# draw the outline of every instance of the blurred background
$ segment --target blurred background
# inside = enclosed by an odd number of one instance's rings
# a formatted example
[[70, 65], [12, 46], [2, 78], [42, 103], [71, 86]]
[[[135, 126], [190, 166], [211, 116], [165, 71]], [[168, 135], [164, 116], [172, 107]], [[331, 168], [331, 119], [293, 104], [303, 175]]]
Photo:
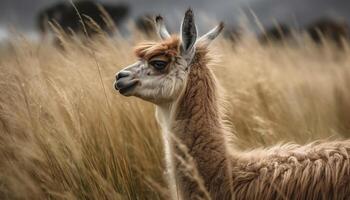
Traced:
[[[122, 4], [128, 7], [128, 11], [125, 17], [119, 22], [121, 29], [125, 30], [125, 24], [136, 19], [137, 17], [149, 14], [161, 14], [165, 16], [170, 30], [174, 30], [180, 22], [180, 19], [185, 9], [192, 6], [196, 11], [197, 17], [197, 22], [201, 28], [199, 31], [203, 33], [208, 26], [222, 19], [229, 27], [234, 27], [243, 17], [248, 22], [253, 31], [260, 31], [255, 22], [252, 12], [254, 12], [265, 28], [273, 25], [274, 20], [286, 24], [296, 26], [302, 26], [323, 17], [339, 19], [350, 20], [350, 0], [214, 0], [133, 0], [125, 1], [115, 0], [96, 0], [96, 2], [114, 5]], [[37, 17], [40, 12], [60, 2], [68, 2], [70, 1], [50, 0], [0, 0], [0, 38], [5, 38], [9, 33], [12, 28], [18, 31], [23, 31], [34, 35], [37, 31]]]

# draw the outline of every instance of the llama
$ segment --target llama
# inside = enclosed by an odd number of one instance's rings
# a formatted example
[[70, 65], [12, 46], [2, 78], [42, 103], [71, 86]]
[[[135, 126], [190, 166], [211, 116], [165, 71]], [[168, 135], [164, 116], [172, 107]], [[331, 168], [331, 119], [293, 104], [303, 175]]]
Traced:
[[[316, 142], [303, 146], [289, 144], [276, 146], [269, 149], [260, 149], [244, 152], [229, 146], [227, 129], [223, 121], [223, 114], [219, 103], [220, 97], [219, 85], [209, 67], [211, 59], [208, 45], [219, 35], [223, 28], [222, 22], [206, 34], [197, 39], [197, 31], [192, 10], [190, 8], [186, 13], [181, 26], [181, 37], [175, 35], [171, 36], [166, 29], [162, 17], [156, 17], [156, 25], [158, 33], [163, 41], [143, 43], [134, 50], [139, 61], [121, 70], [116, 76], [115, 89], [125, 96], [135, 96], [156, 105], [156, 118], [161, 127], [164, 142], [169, 185], [173, 199], [299, 199], [350, 199], [350, 141]], [[193, 172], [194, 176], [190, 176], [184, 162], [190, 155], [197, 173]]]

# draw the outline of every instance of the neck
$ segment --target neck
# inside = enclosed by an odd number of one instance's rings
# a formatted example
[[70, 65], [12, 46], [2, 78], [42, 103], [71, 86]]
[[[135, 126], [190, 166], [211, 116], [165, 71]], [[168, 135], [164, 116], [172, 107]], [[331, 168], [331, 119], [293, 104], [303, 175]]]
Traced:
[[[230, 164], [228, 158], [226, 147], [226, 142], [224, 136], [224, 129], [219, 110], [219, 106], [214, 75], [206, 66], [206, 60], [200, 55], [196, 54], [191, 68], [185, 90], [176, 103], [159, 106], [157, 110], [158, 119], [165, 133], [165, 146], [168, 146], [168, 152], [173, 175], [179, 188], [180, 195], [185, 199], [191, 199], [196, 197], [203, 198], [211, 197], [213, 199], [230, 199], [231, 181]], [[194, 166], [194, 170], [188, 166], [190, 165]]]

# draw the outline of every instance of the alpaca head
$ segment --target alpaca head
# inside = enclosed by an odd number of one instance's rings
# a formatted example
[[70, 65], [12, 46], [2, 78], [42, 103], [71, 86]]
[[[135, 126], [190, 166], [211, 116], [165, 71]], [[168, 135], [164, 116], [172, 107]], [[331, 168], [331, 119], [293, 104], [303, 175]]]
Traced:
[[137, 62], [125, 68], [116, 74], [115, 89], [119, 91], [122, 95], [129, 96], [135, 96], [155, 104], [171, 103], [177, 99], [185, 87], [187, 82], [187, 76], [191, 70], [191, 66], [198, 47], [205, 48], [219, 35], [223, 28], [222, 23], [198, 39], [197, 35], [197, 31], [192, 10], [190, 8], [185, 14], [181, 27], [180, 37], [175, 35], [171, 37], [165, 26], [161, 16], [157, 16], [155, 20], [158, 34], [163, 41], [157, 42], [143, 43], [138, 46], [135, 51], [136, 55], [139, 59]]

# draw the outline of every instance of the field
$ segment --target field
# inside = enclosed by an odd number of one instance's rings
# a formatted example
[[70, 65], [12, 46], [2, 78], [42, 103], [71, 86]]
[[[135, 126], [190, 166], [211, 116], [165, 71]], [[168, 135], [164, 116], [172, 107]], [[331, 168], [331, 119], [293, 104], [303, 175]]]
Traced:
[[[160, 132], [154, 117], [154, 109], [152, 105], [132, 97], [127, 98], [120, 95], [113, 88], [115, 73], [136, 60], [133, 54], [133, 45], [144, 39], [138, 38], [130, 42], [117, 37], [113, 39], [102, 36], [89, 44], [74, 43], [64, 40], [65, 51], [54, 47], [50, 42], [34, 43], [21, 36], [14, 36], [9, 43], [3, 46], [0, 52], [0, 199], [166, 199], [167, 191], [164, 176], [163, 149]], [[297, 46], [289, 43], [269, 46], [260, 46], [252, 37], [246, 36], [241, 43], [235, 45], [221, 38], [212, 47], [217, 59], [213, 69], [225, 91], [227, 122], [231, 125], [234, 138], [234, 145], [243, 150], [259, 147], [264, 147], [283, 142], [294, 142], [302, 144], [318, 139], [333, 139], [350, 137], [350, 52], [347, 47], [341, 51], [328, 44], [322, 48], [307, 41]]]

